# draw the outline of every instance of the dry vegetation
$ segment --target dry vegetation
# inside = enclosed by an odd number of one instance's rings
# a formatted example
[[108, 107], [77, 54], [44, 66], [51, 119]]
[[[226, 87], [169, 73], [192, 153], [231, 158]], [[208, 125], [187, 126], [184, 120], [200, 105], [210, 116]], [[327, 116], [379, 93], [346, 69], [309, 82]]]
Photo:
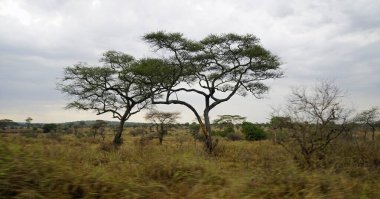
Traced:
[[2, 133], [0, 140], [0, 198], [380, 198], [380, 141], [349, 140], [341, 139], [337, 140], [327, 149], [323, 160], [315, 160], [316, 165], [313, 169], [304, 167], [287, 152], [283, 147], [268, 140], [251, 142], [245, 141], [229, 141], [220, 139], [219, 144], [212, 155], [206, 153], [201, 142], [195, 143], [191, 137], [183, 134], [169, 135], [161, 146], [157, 140], [142, 140], [138, 137], [124, 136], [124, 144], [116, 148], [111, 143], [111, 134], [103, 142], [101, 138], [83, 137], [78, 138], [73, 135], [43, 134], [16, 134]]

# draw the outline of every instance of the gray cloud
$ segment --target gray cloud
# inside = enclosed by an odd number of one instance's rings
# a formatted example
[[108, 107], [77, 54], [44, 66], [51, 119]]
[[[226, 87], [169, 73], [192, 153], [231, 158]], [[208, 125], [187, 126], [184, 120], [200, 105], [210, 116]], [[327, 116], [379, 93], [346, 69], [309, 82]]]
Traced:
[[[67, 111], [62, 109], [68, 99], [55, 90], [55, 85], [62, 73], [64, 67], [81, 61], [96, 64], [102, 53], [111, 49], [122, 51], [137, 57], [144, 57], [154, 55], [148, 46], [141, 41], [142, 35], [148, 32], [160, 30], [181, 32], [193, 39], [199, 39], [211, 33], [222, 33], [233, 32], [242, 34], [251, 33], [257, 35], [261, 40], [263, 45], [281, 57], [286, 78], [270, 82], [271, 90], [265, 99], [257, 100], [251, 97], [237, 97], [216, 109], [212, 116], [220, 114], [241, 114], [254, 121], [266, 121], [271, 107], [282, 103], [291, 86], [303, 84], [313, 84], [317, 79], [330, 78], [335, 79], [338, 84], [349, 93], [347, 100], [359, 109], [379, 104], [380, 94], [380, 81], [378, 77], [380, 73], [380, 18], [380, 3], [375, 0], [350, 1], [346, 0], [322, 1], [312, 1], [292, 0], [288, 1], [262, 0], [245, 0], [241, 1], [223, 0], [191, 0], [187, 1], [163, 0], [128, 1], [116, 0], [111, 1], [89, 0], [78, 1], [74, 0], [65, 1], [39, 0], [34, 1], [20, 0], [1, 0], [0, 5], [0, 106], [0, 118], [8, 118], [19, 121], [29, 116], [34, 117], [36, 122], [52, 122], [99, 118], [92, 113]], [[175, 106], [169, 109], [180, 109], [183, 113], [183, 121], [192, 120], [193, 116], [185, 109]], [[142, 121], [142, 113], [131, 120]], [[201, 106], [202, 102], [196, 104]]]

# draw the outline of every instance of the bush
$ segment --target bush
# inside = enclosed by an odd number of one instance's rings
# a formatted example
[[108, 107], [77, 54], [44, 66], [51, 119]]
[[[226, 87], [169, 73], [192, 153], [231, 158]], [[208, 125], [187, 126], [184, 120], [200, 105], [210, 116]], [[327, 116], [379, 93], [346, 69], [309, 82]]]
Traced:
[[248, 122], [244, 122], [242, 125], [242, 132], [244, 133], [246, 141], [247, 140], [251, 140], [249, 141], [258, 140], [263, 140], [267, 138], [267, 134], [266, 133], [263, 129], [252, 123]]
[[212, 131], [212, 135], [215, 136], [226, 137], [227, 134], [223, 131], [222, 131], [214, 130], [216, 131]]
[[224, 127], [222, 131], [215, 131], [214, 130], [213, 135], [221, 136], [222, 137], [226, 137], [230, 134], [234, 134], [235, 133], [234, 126], [232, 123], [227, 123], [223, 125], [225, 126]]
[[57, 129], [57, 125], [55, 124], [44, 124], [42, 128], [43, 128], [43, 132], [46, 133], [53, 132], [51, 131], [56, 131]]
[[241, 135], [236, 133], [231, 133], [226, 136], [226, 137], [228, 140], [235, 141], [242, 140], [243, 139]]
[[189, 130], [191, 134], [194, 139], [194, 140], [203, 141], [205, 140], [205, 138], [203, 134], [199, 132], [200, 130], [200, 125], [194, 122], [189, 125]]
[[197, 134], [193, 134], [193, 138], [196, 140], [201, 141], [205, 141], [205, 136], [201, 133], [195, 133]]
[[146, 131], [142, 128], [133, 128], [135, 129], [131, 129], [129, 133], [130, 133], [130, 135], [134, 137], [137, 136], [143, 135], [145, 132]]
[[194, 122], [190, 124], [189, 123], [189, 127], [188, 125], [189, 130], [192, 135], [197, 135], [195, 134], [199, 133], [200, 127], [200, 125]]

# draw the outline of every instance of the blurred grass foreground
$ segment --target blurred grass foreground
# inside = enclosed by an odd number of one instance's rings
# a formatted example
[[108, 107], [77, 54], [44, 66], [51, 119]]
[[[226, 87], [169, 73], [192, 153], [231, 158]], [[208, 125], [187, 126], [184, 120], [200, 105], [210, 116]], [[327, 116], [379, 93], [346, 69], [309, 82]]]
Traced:
[[268, 140], [251, 142], [247, 141], [229, 141], [221, 139], [218, 146], [213, 154], [204, 153], [203, 143], [194, 141], [191, 136], [181, 135], [169, 135], [161, 146], [157, 140], [145, 140], [125, 134], [124, 144], [116, 148], [111, 143], [110, 136], [103, 140], [99, 138], [87, 137], [77, 137], [73, 135], [57, 135], [39, 134], [29, 135], [4, 133], [0, 135], [0, 198], [108, 198], [262, 198], [380, 198], [380, 162], [376, 163], [374, 157], [380, 158], [379, 144], [362, 144], [358, 141], [355, 146], [340, 142], [335, 143], [333, 147], [326, 152], [326, 158], [314, 168], [306, 168], [299, 164], [282, 146], [275, 144]]

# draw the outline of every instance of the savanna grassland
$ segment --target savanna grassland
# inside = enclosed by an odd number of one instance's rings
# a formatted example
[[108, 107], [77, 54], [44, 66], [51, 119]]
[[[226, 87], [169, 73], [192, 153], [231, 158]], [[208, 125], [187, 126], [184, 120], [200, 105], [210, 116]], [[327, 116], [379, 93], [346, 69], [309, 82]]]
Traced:
[[191, 198], [380, 198], [380, 141], [355, 140], [355, 142], [342, 139], [336, 140], [325, 152], [325, 157], [322, 161], [315, 160], [315, 167], [305, 167], [281, 146], [269, 140], [257, 141], [229, 141], [221, 138], [213, 154], [206, 153], [202, 142], [195, 142], [192, 137], [184, 134], [172, 133], [166, 137], [162, 145], [156, 140], [147, 140], [125, 134], [123, 144], [116, 148], [111, 143], [111, 134], [104, 141], [97, 137], [77, 137], [72, 134], [63, 135], [47, 133], [18, 134], [2, 133], [0, 139], [0, 198]]

